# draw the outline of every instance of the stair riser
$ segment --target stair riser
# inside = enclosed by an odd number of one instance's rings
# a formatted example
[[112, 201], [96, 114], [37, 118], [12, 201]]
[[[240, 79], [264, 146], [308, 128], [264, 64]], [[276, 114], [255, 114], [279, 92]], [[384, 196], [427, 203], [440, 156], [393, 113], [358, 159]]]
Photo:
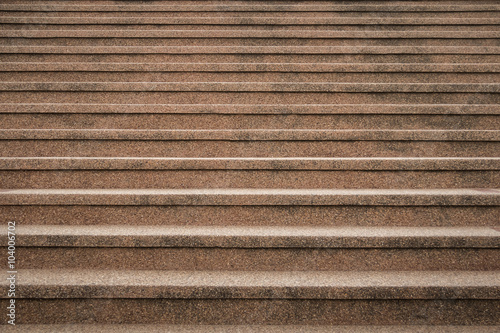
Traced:
[[21, 224], [32, 225], [112, 225], [120, 224], [129, 225], [200, 225], [221, 226], [225, 225], [258, 226], [282, 225], [295, 226], [412, 226], [489, 226], [498, 224], [498, 207], [492, 206], [417, 206], [413, 207], [375, 206], [216, 206], [40, 206], [0, 206], [0, 218], [4, 221], [16, 221]]
[[[280, 300], [234, 299], [230, 300], [210, 299], [195, 300], [191, 299], [55, 299], [44, 299], [40, 300], [27, 299], [16, 302], [16, 324], [80, 323], [141, 323], [204, 324], [274, 324], [331, 325], [335, 324], [354, 325], [498, 325], [500, 321], [497, 314], [500, 310], [500, 302], [493, 300]], [[9, 300], [1, 300], [1, 307], [6, 308]], [[1, 323], [6, 323], [8, 317], [4, 316]]]
[[[87, 24], [83, 25], [77, 24], [48, 24], [0, 23], [1, 28], [5, 30], [98, 30], [102, 29], [111, 30], [179, 30], [180, 28], [184, 30], [268, 30], [272, 27], [272, 30], [331, 30], [354, 31], [458, 31], [500, 31], [500, 25], [490, 25], [486, 24], [470, 25], [448, 25], [444, 24], [440, 25], [375, 25], [371, 24], [361, 25], [344, 25], [340, 24], [332, 25], [234, 25], [219, 25], [215, 24], [199, 25], [190, 24], [180, 25], [124, 24]], [[24, 12], [21, 16], [25, 17]], [[133, 16], [136, 16], [134, 12]]]
[[254, 171], [232, 170], [167, 170], [155, 171], [145, 170], [131, 171], [101, 170], [97, 171], [68, 170], [64, 171], [0, 171], [0, 187], [5, 189], [22, 188], [170, 188], [361, 188], [486, 188], [494, 184], [500, 183], [500, 171], [324, 171], [292, 171], [280, 170], [268, 171], [258, 170]]
[[229, 104], [251, 104], [257, 101], [261, 104], [385, 104], [500, 104], [500, 94], [484, 93], [377, 93], [346, 93], [276, 92], [272, 93], [262, 92], [149, 92], [145, 91], [129, 92], [93, 92], [37, 91], [21, 91], [19, 92], [0, 92], [0, 99], [5, 103], [73, 103], [83, 101], [87, 103], [102, 103], [121, 104], [125, 102], [133, 104], [167, 104], [171, 103], [178, 104], [184, 103], [195, 104], [212, 104], [216, 103]]
[[459, 83], [495, 83], [500, 82], [500, 74], [477, 73], [382, 73], [378, 72], [368, 73], [278, 73], [262, 71], [258, 72], [229, 72], [225, 73], [209, 72], [105, 72], [91, 72], [74, 70], [76, 72], [0, 72], [0, 81], [5, 82], [342, 82], [365, 83], [429, 83], [436, 82]]
[[[432, 115], [428, 114], [418, 115], [378, 115], [374, 114], [348, 115], [295, 115], [291, 114], [279, 115], [266, 115], [244, 114], [240, 115], [206, 114], [66, 114], [29, 114], [12, 114], [0, 114], [2, 128], [7, 129], [114, 129], [253, 129], [416, 129], [436, 129], [495, 130], [500, 128], [500, 115]], [[71, 111], [71, 106], [67, 106], [67, 111]]]
[[[355, 17], [378, 18], [382, 17], [401, 18], [422, 18], [426, 19], [433, 18], [498, 18], [498, 11], [466, 12], [435, 12], [421, 11], [407, 12], [399, 11], [377, 12], [348, 11], [346, 12], [285, 12], [281, 11], [271, 12], [266, 12], [258, 11], [232, 12], [209, 12], [203, 11], [181, 12], [154, 11], [144, 12], [122, 12], [118, 11], [112, 12], [102, 12], [98, 11], [88, 12], [81, 12], [77, 11], [71, 12], [50, 11], [46, 12], [34, 11], [6, 11], [0, 12], [0, 17], [84, 17], [88, 15], [93, 18], [98, 17], [140, 17], [144, 18], [155, 17], [233, 17], [269, 17], [276, 18], [287, 17], [291, 18], [312, 17], [322, 17], [335, 19], [341, 17]], [[87, 4], [95, 4], [95, 2], [91, 2]], [[208, 2], [203, 1], [204, 5]]]
[[[500, 270], [497, 249], [359, 249], [350, 248], [338, 249], [288, 249], [264, 248], [252, 249], [230, 248], [225, 249], [215, 248], [91, 248], [54, 247], [34, 248], [16, 247], [16, 253], [19, 258], [18, 269], [84, 269], [157, 270], [208, 270], [241, 271], [341, 271], [438, 271], [445, 270], [460, 271], [464, 270], [475, 271]], [[6, 258], [2, 264], [7, 265]]]
[[426, 141], [149, 141], [77, 140], [3, 140], [1, 155], [5, 157], [60, 156], [105, 157], [239, 157], [500, 157], [500, 142], [468, 142], [458, 141], [454, 142]]
[[175, 38], [171, 39], [165, 38], [0, 38], [0, 44], [8, 46], [121, 46], [229, 46], [340, 46], [451, 46], [500, 46], [499, 40], [494, 38], [474, 39], [427, 39], [423, 38], [409, 39], [378, 39], [374, 38], [358, 39], [344, 39], [340, 38], [336, 39], [292, 39], [284, 38], [282, 39], [272, 38]]
[[304, 54], [300, 55], [296, 54], [283, 55], [273, 54], [240, 54], [238, 55], [224, 54], [132, 54], [97, 54], [93, 55], [85, 54], [0, 54], [0, 62], [121, 62], [146, 63], [150, 62], [157, 63], [172, 63], [176, 62], [199, 63], [207, 62], [214, 63], [331, 63], [446, 63], [500, 63], [500, 56], [496, 55], [465, 55], [455, 54], [451, 55], [441, 54], [410, 54], [406, 55], [346, 54], [325, 55]]

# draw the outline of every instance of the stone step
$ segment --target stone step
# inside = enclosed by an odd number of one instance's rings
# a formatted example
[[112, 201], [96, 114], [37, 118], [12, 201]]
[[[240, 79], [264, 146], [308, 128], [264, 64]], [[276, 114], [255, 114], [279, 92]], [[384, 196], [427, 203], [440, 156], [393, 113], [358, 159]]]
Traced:
[[[145, 12], [123, 11], [107, 12], [93, 11], [91, 17], [142, 17], [146, 18], [151, 17], [230, 17], [262, 17], [285, 18], [313, 18], [326, 17], [330, 18], [353, 17], [378, 18], [382, 17], [387, 18], [487, 18], [493, 18], [498, 17], [498, 11], [492, 10], [490, 11], [472, 11], [450, 12], [428, 11], [387, 11], [383, 12], [351, 11], [318, 12], [310, 11], [295, 12], [283, 11], [279, 12], [263, 11], [217, 11], [219, 12], [201, 11], [188, 12], [186, 11], [153, 11]], [[56, 11], [48, 12], [26, 11], [0, 11], [0, 16], [5, 17], [84, 17], [89, 12], [80, 12]], [[489, 4], [497, 4], [495, 1]], [[199, 3], [201, 5], [207, 2]]]
[[350, 333], [354, 331], [361, 333], [393, 333], [397, 332], [406, 333], [421, 333], [425, 332], [436, 333], [495, 333], [500, 328], [497, 326], [432, 326], [428, 325], [422, 326], [417, 325], [365, 326], [343, 326], [339, 325], [333, 326], [326, 326], [316, 325], [312, 326], [296, 325], [178, 325], [124, 324], [120, 325], [104, 324], [68, 324], [50, 325], [47, 324], [43, 325], [16, 325], [16, 332], [39, 333], [49, 333], [57, 331], [63, 333], [74, 333], [114, 332], [117, 331], [128, 333], [150, 332], [155, 333], [163, 332], [182, 333], [198, 333], [202, 332], [221, 333], [237, 332], [242, 333], [253, 333], [257, 332], [270, 333], [282, 333], [286, 332], [293, 333]]
[[104, 72], [90, 71], [52, 71], [0, 72], [0, 81], [5, 82], [114, 82], [233, 82], [278, 82], [282, 81], [294, 83], [309, 82], [327, 83], [331, 82], [342, 83], [403, 83], [407, 84], [416, 83], [447, 82], [448, 84], [461, 83], [473, 84], [478, 83], [496, 83], [500, 81], [500, 74], [494, 73], [423, 73], [405, 72], [401, 73], [393, 72], [386, 73], [366, 72], [278, 72], [250, 72], [240, 71], [236, 72], [180, 71], [174, 72], [161, 71], [157, 72], [123, 71], [118, 72], [108, 71]]
[[[223, 104], [219, 107], [211, 105], [202, 106], [178, 105], [118, 105], [38, 104], [0, 104], [0, 116], [3, 129], [159, 129], [331, 129], [385, 129], [416, 130], [420, 129], [433, 130], [494, 130], [500, 128], [500, 116], [494, 113], [498, 105], [483, 105], [443, 106], [440, 113], [440, 107], [431, 108], [399, 105], [382, 105], [371, 109], [381, 109], [381, 114], [370, 113], [370, 108], [355, 105], [349, 106], [304, 106], [283, 105], [281, 109], [277, 106], [234, 106], [234, 113]], [[464, 114], [446, 114], [463, 108]], [[331, 114], [325, 113], [332, 110]]]
[[318, 206], [352, 205], [361, 206], [369, 205], [412, 206], [438, 205], [457, 206], [471, 205], [486, 206], [496, 206], [500, 204], [500, 190], [492, 189], [425, 189], [421, 190], [409, 189], [400, 190], [396, 189], [287, 189], [141, 189], [100, 189], [96, 190], [86, 189], [11, 189], [6, 189], [1, 192], [0, 199], [0, 204], [5, 205], [100, 205], [104, 200], [115, 205], [143, 205], [146, 200], [148, 205], [161, 206], [169, 205], [196, 206], [214, 205], [231, 206], [249, 205], [254, 206], [295, 205]]
[[178, 104], [182, 103], [203, 104], [213, 103], [215, 97], [218, 103], [227, 104], [235, 103], [242, 104], [249, 104], [257, 100], [263, 104], [309, 103], [314, 104], [348, 104], [353, 103], [384, 104], [419, 103], [430, 104], [434, 103], [443, 104], [453, 103], [494, 104], [500, 102], [500, 85], [496, 83], [384, 83], [345, 83], [311, 82], [306, 83], [294, 82], [0, 82], [0, 89], [3, 102], [12, 103], [20, 102], [25, 103], [74, 103], [76, 99], [94, 103], [123, 103], [124, 98], [135, 104], [169, 103]]
[[500, 106], [493, 104], [402, 104], [315, 104], [240, 104], [118, 104], [60, 103], [0, 103], [1, 113], [35, 113], [39, 114], [52, 113], [64, 113], [115, 114], [200, 114], [240, 114], [253, 115], [268, 114], [272, 115], [315, 114], [324, 115], [339, 114], [388, 115], [495, 115], [500, 114]]
[[5, 129], [0, 131], [0, 139], [7, 143], [2, 152], [3, 157], [60, 156], [101, 157], [107, 156], [114, 157], [499, 157], [499, 131], [493, 130], [341, 130], [116, 130], [95, 130], [37, 129], [29, 130]]
[[279, 31], [257, 30], [185, 30], [181, 29], [175, 30], [104, 30], [6, 30], [0, 31], [0, 38], [41, 39], [90, 39], [113, 38], [134, 39], [134, 43], [138, 39], [212, 39], [216, 38], [237, 39], [319, 39], [324, 43], [324, 39], [436, 39], [440, 40], [475, 39], [499, 39], [500, 31], [457, 31], [452, 34], [448, 31], [352, 31], [330, 30], [295, 30]]
[[115, 128], [130, 129], [263, 129], [447, 129], [492, 130], [499, 128], [500, 106], [492, 104], [450, 104], [446, 105], [432, 104], [402, 104], [398, 105], [392, 104], [369, 105], [365, 104], [329, 105], [280, 104], [276, 105], [250, 104], [207, 104], [203, 105], [191, 104], [82, 104], [59, 103], [55, 104], [45, 103], [0, 103], [0, 114], [3, 129], [86, 129], [111, 129]]
[[448, 31], [371, 31], [301, 30], [274, 31], [258, 30], [131, 30], [17, 30], [8, 29], [0, 32], [0, 43], [7, 45], [45, 46], [49, 44], [55, 46], [159, 46], [241, 46], [245, 45], [254, 46], [272, 46], [278, 43], [283, 46], [291, 45], [312, 46], [366, 46], [370, 45], [377, 46], [454, 46], [458, 45], [465, 46], [469, 45], [480, 46], [497, 46], [496, 41], [500, 35], [499, 31], [458, 31], [452, 34]]
[[56, 62], [50, 63], [44, 62], [6, 62], [0, 64], [0, 72], [109, 72], [138, 72], [142, 74], [150, 72], [223, 72], [233, 73], [238, 72], [249, 73], [253, 72], [266, 73], [270, 72], [289, 73], [375, 73], [379, 75], [383, 73], [417, 73], [454, 73], [454, 75], [462, 73], [500, 73], [500, 64], [495, 63], [377, 63], [249, 63], [121, 63], [81, 62], [76, 63]]
[[439, 190], [413, 189], [330, 189], [169, 189], [107, 189], [27, 189], [9, 190], [5, 189], [0, 192], [0, 217], [7, 221], [16, 220], [28, 225], [115, 225], [119, 223], [125, 225], [168, 225], [175, 221], [176, 225], [237, 226], [405, 226], [413, 227], [434, 226], [489, 226], [498, 224], [498, 210], [500, 191], [493, 189], [443, 189]]
[[323, 27], [332, 26], [365, 26], [388, 25], [397, 27], [402, 26], [425, 26], [429, 25], [446, 26], [500, 26], [500, 18], [460, 18], [459, 14], [455, 17], [450, 18], [392, 17], [293, 17], [220, 17], [215, 14], [210, 17], [140, 17], [89, 17], [85, 16], [67, 17], [35, 16], [0, 16], [0, 24], [32, 25], [32, 24], [77, 26], [82, 25], [119, 25], [123, 26], [134, 25], [175, 26], [177, 31], [180, 27], [191, 26], [205, 26], [209, 27], [216, 26], [289, 26], [299, 30], [303, 26], [319, 26]]
[[441, 4], [433, 2], [425, 4], [401, 2], [397, 4], [331, 4], [327, 5], [315, 4], [293, 4], [287, 3], [258, 5], [252, 4], [202, 5], [155, 5], [133, 4], [105, 5], [93, 5], [41, 4], [0, 4], [0, 11], [19, 11], [56, 12], [60, 11], [67, 12], [91, 12], [95, 11], [100, 12], [201, 12], [246, 12], [250, 11], [267, 12], [347, 12], [355, 11], [372, 12], [385, 12], [389, 11], [404, 12], [477, 12], [500, 11], [500, 7], [497, 3], [477, 4]]
[[392, 83], [396, 82], [419, 83], [442, 82], [453, 83], [495, 83], [499, 81], [500, 67], [496, 64], [436, 64], [428, 65], [424, 64], [358, 63], [354, 64], [344, 63], [327, 64], [323, 63], [297, 63], [291, 64], [239, 63], [99, 63], [93, 62], [77, 63], [60, 62], [56, 63], [34, 62], [5, 62], [0, 64], [0, 81], [5, 82], [19, 81], [26, 82], [80, 82], [84, 81], [91, 82], [190, 82], [249, 82], [321, 82]]
[[[290, 271], [412, 271], [433, 270], [476, 271], [499, 270], [498, 251], [500, 236], [500, 230], [489, 227], [456, 227], [452, 228], [424, 227], [413, 228], [393, 227], [219, 227], [215, 231], [213, 227], [173, 226], [86, 226], [28, 225], [19, 224], [16, 228], [16, 253], [20, 259], [16, 268], [25, 269], [120, 269], [161, 270]], [[6, 231], [0, 238], [1, 243], [7, 244]]]
[[[422, 299], [472, 299], [493, 300], [499, 297], [500, 281], [496, 272], [457, 272], [453, 271], [429, 272], [377, 272], [366, 271], [362, 272], [303, 272], [299, 271], [277, 272], [262, 271], [258, 272], [193, 271], [95, 270], [19, 270], [17, 282], [21, 299], [39, 298], [43, 299], [50, 298], [62, 299], [69, 298], [133, 298], [200, 299], [218, 297], [222, 299], [393, 299], [401, 300]], [[4, 292], [8, 287], [8, 281], [0, 283]]]
[[410, 84], [388, 83], [363, 83], [299, 82], [0, 82], [0, 91], [6, 92], [15, 91], [45, 91], [82, 92], [259, 92], [298, 93], [388, 93], [484, 93], [495, 94], [500, 93], [500, 83], [479, 83], [475, 84], [457, 83], [453, 84], [447, 83], [414, 83]]
[[347, 105], [286, 105], [232, 104], [228, 105], [214, 104], [199, 105], [179, 104], [65, 104], [59, 103], [55, 104], [45, 103], [33, 104], [21, 103], [17, 104], [1, 103], [0, 108], [3, 129], [99, 129], [111, 129], [116, 128], [129, 129], [284, 129], [439, 129], [495, 130], [500, 127], [500, 107], [496, 105], [451, 104], [447, 105], [430, 104], [374, 105], [357, 104]]
[[[0, 47], [0, 62], [58, 62], [71, 63], [90, 62], [113, 63], [201, 63], [205, 62], [214, 63], [345, 63], [461, 63], [495, 64], [500, 62], [500, 57], [492, 52], [488, 54], [473, 54], [472, 50], [467, 54], [462, 54], [453, 48], [453, 55], [445, 52], [436, 53], [435, 48], [426, 54], [419, 54], [415, 51], [399, 49], [404, 53], [385, 54], [381, 51], [377, 54], [366, 54], [362, 52], [357, 53], [344, 49], [337, 49], [337, 53], [326, 50], [322, 54], [318, 53], [306, 54], [308, 53], [296, 54], [291, 50], [287, 53], [282, 54], [275, 52], [260, 54], [261, 49], [254, 52], [247, 53], [250, 49], [246, 48], [239, 53], [217, 53], [211, 49], [206, 53], [189, 52], [189, 50], [175, 52], [171, 51], [161, 52], [155, 47], [148, 48], [154, 50], [148, 54], [145, 47], [136, 48], [132, 50], [121, 47], [114, 47], [114, 53], [107, 46], [104, 53], [96, 49], [95, 54], [85, 52], [82, 48], [69, 47], [63, 52], [54, 52], [46, 48], [38, 52], [31, 47], [28, 49], [24, 48], [21, 53], [17, 53], [9, 47]], [[420, 47], [420, 50], [427, 49], [431, 47]], [[142, 53], [133, 53], [139, 49]], [[63, 50], [54, 46], [54, 49]], [[316, 49], [312, 46], [308, 49]], [[482, 48], [478, 46], [475, 50]]]
[[0, 187], [5, 188], [178, 188], [283, 188], [434, 188], [469, 188], [486, 187], [500, 183], [500, 158], [494, 158], [249, 158], [124, 158], [18, 158], [0, 158]]
[[301, 63], [430, 63], [496, 63], [500, 62], [498, 47], [492, 46], [424, 46], [416, 47], [402, 46], [384, 47], [380, 46], [348, 47], [336, 46], [311, 46], [307, 47], [293, 46], [254, 46], [212, 47], [208, 46], [200, 47], [181, 46], [173, 47], [115, 46], [85, 47], [70, 46], [66, 47], [56, 46], [0, 46], [0, 62], [101, 62], [166, 63], [170, 62], [205, 63]]
[[[454, 271], [432, 272], [283, 272], [160, 271], [96, 270], [19, 270], [16, 283], [23, 306], [18, 309], [19, 324], [46, 323], [111, 323], [236, 324], [298, 324], [337, 325], [354, 324], [401, 325], [429, 323], [436, 325], [499, 325], [497, 316], [499, 285], [497, 272], [458, 272]], [[7, 280], [1, 283], [4, 290], [8, 288]], [[2, 306], [6, 306], [8, 300], [4, 298]], [[367, 313], [366, 307], [374, 310]]]
[[[123, 29], [140, 31], [141, 30], [178, 30], [179, 28], [198, 31], [207, 29], [212, 30], [267, 30], [271, 29], [275, 31], [299, 30], [310, 31], [324, 30], [361, 31], [369, 30], [374, 31], [439, 31], [467, 31], [488, 32], [500, 30], [500, 25], [496, 24], [481, 23], [466, 25], [468, 24], [459, 25], [458, 23], [446, 24], [378, 24], [374, 22], [370, 24], [359, 24], [353, 25], [333, 24], [325, 25], [321, 24], [311, 25], [305, 25], [285, 24], [281, 25], [269, 24], [252, 25], [236, 24], [231, 25], [215, 24], [157, 24], [153, 23], [149, 24], [125, 24], [113, 23], [71, 24], [55, 23], [51, 24], [39, 23], [24, 23], [20, 22], [4, 23], [0, 22], [2, 30], [18, 30], [23, 29], [24, 31], [65, 30], [98, 30], [104, 28], [107, 30], [123, 30]], [[484, 18], [477, 18], [482, 22], [491, 18], [488, 17]], [[3, 17], [0, 11], [0, 19]], [[303, 19], [309, 19], [309, 17], [303, 17]], [[438, 18], [441, 22], [444, 19]], [[133, 17], [137, 19], [141, 17]]]

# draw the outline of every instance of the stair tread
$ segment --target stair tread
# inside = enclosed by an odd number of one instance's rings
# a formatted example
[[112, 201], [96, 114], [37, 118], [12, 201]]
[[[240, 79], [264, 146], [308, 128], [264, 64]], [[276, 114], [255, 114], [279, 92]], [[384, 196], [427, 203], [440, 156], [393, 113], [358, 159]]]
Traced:
[[474, 115], [491, 114], [495, 115], [500, 114], [500, 105], [490, 104], [383, 104], [253, 104], [119, 104], [75, 103], [0, 103], [0, 113], [7, 113], [99, 113], [113, 113], [117, 114], [136, 113], [178, 114], [187, 113], [212, 114], [319, 114], [323, 115], [332, 114], [420, 114], [427, 115], [466, 114]]
[[299, 27], [320, 25], [329, 26], [374, 26], [378, 25], [395, 26], [455, 26], [492, 26], [500, 24], [500, 19], [487, 17], [485, 18], [456, 18], [388, 17], [296, 17], [204, 17], [89, 17], [83, 16], [79, 17], [17, 16], [11, 17], [3, 15], [0, 19], [0, 24], [30, 24], [75, 25], [120, 25], [124, 24], [133, 25], [209, 25], [232, 26], [254, 26], [258, 25], [295, 26]]
[[260, 38], [299, 39], [308, 38], [313, 39], [334, 38], [341, 39], [339, 38], [360, 39], [364, 38], [385, 39], [394, 39], [398, 38], [405, 39], [427, 38], [458, 39], [495, 39], [500, 37], [500, 31], [455, 31], [451, 33], [448, 31], [370, 31], [366, 30], [362, 31], [312, 30], [296, 30], [278, 31], [256, 30], [153, 30], [135, 30], [131, 29], [111, 30], [102, 29], [100, 30], [81, 30], [77, 29], [51, 30], [40, 30], [11, 29], [0, 31], [0, 38]]
[[494, 63], [433, 63], [429, 64], [419, 63], [295, 63], [118, 63], [86, 62], [1, 62], [0, 71], [17, 71], [42, 72], [59, 71], [71, 72], [75, 71], [82, 72], [154, 72], [276, 72], [333, 73], [389, 72], [400, 73], [500, 73], [500, 64]]
[[0, 46], [0, 54], [109, 54], [215, 54], [219, 55], [224, 54], [285, 54], [310, 55], [319, 54], [323, 55], [328, 54], [346, 54], [357, 55], [364, 54], [387, 55], [407, 54], [414, 55], [442, 54], [447, 55], [459, 54], [478, 55], [496, 55], [500, 54], [500, 47], [496, 46]]
[[500, 93], [500, 84], [496, 83], [352, 83], [308, 82], [0, 82], [0, 91], [53, 91], [76, 92], [102, 92], [107, 91], [134, 92], [237, 92], [344, 92], [352, 93], [359, 92], [364, 93], [368, 92], [383, 93], [391, 92], [398, 93]]
[[[323, 271], [319, 272], [303, 271], [272, 272], [268, 271], [162, 271], [140, 270], [78, 270], [72, 269], [44, 270], [28, 270], [20, 269], [17, 273], [17, 284], [21, 298], [149, 298], [153, 297], [176, 298], [223, 298], [320, 299], [480, 299], [494, 299], [500, 297], [500, 274], [496, 271], [401, 271], [391, 272], [369, 271]], [[9, 282], [5, 279], [0, 285], [5, 289]]]
[[500, 157], [464, 157], [460, 158], [446, 157], [406, 157], [382, 158], [378, 157], [364, 158], [304, 157], [275, 158], [271, 157], [267, 158], [250, 157], [246, 158], [190, 158], [168, 157], [23, 157], [0, 157], [0, 170], [366, 170], [393, 170], [397, 171], [414, 170], [500, 170]]
[[35, 325], [16, 325], [16, 332], [39, 333], [51, 333], [56, 331], [62, 333], [77, 333], [114, 332], [134, 333], [145, 332], [158, 333], [156, 332], [187, 333], [254, 333], [258, 332], [269, 333], [496, 333], [500, 328], [500, 326], [439, 326], [421, 325], [361, 326], [357, 325], [345, 326], [303, 325], [180, 325], [150, 324], [82, 324], [57, 324], [49, 325], [45, 324]]
[[[75, 226], [63, 225], [21, 225], [16, 228], [16, 246], [35, 247], [186, 247], [265, 248], [496, 248], [500, 247], [500, 228], [471, 226], [465, 227], [355, 227], [350, 226], [338, 227], [247, 226], [222, 226], [215, 228], [208, 226], [141, 226], [119, 225], [79, 225]], [[0, 234], [3, 243], [6, 243], [7, 230], [3, 230]]]
[[0, 190], [0, 205], [135, 205], [189, 205], [265, 205], [303, 205], [307, 206], [338, 205], [413, 206], [429, 205], [446, 206], [500, 206], [500, 189], [494, 189], [212, 189], [204, 188], [202, 189], [6, 189]]
[[241, 141], [347, 141], [355, 140], [366, 141], [472, 141], [500, 141], [500, 130], [373, 130], [350, 130], [286, 129], [213, 129], [203, 130], [197, 129], [193, 130], [149, 129], [0, 129], [0, 140], [123, 140], [150, 140], [154, 141], [173, 140], [218, 140]]
[[500, 10], [500, 6], [493, 4], [442, 5], [438, 4], [425, 5], [413, 4], [378, 5], [354, 4], [309, 5], [286, 4], [248, 5], [244, 4], [234, 5], [146, 5], [125, 5], [121, 4], [117, 5], [59, 5], [45, 4], [41, 5], [35, 4], [6, 4], [0, 5], [0, 11], [39, 11], [43, 12], [50, 11], [116, 11], [126, 12], [154, 11], [185, 11], [189, 12], [206, 11], [218, 12], [223, 11], [276, 11], [280, 12], [285, 11], [301, 12], [308, 11], [344, 11], [363, 11], [367, 12], [388, 11], [400, 11], [404, 12], [419, 11], [440, 12], [445, 11], [452, 12], [475, 11], [496, 11]]

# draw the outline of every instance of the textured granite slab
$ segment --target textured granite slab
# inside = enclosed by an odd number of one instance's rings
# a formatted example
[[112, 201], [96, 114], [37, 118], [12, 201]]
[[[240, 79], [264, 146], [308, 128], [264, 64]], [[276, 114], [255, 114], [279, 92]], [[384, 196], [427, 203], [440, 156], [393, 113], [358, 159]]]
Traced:
[[[285, 227], [249, 227], [230, 226], [214, 228], [209, 226], [126, 226], [122, 225], [106, 226], [19, 225], [16, 229], [16, 246], [35, 247], [52, 247], [56, 246], [67, 247], [200, 247], [255, 248], [500, 248], [500, 229], [485, 227], [450, 227], [446, 228], [432, 227], [411, 228], [407, 227]], [[7, 230], [0, 230], [0, 244], [7, 245]]]
[[423, 326], [416, 325], [406, 326], [395, 325], [391, 326], [349, 326], [287, 325], [278, 326], [276, 325], [242, 325], [238, 326], [228, 325], [213, 326], [207, 325], [146, 325], [130, 324], [114, 325], [78, 324], [68, 325], [61, 324], [57, 325], [16, 325], [15, 332], [26, 333], [51, 333], [55, 332], [66, 333], [84, 333], [107, 332], [112, 333], [116, 332], [131, 333], [147, 332], [156, 333], [170, 332], [173, 333], [255, 333], [259, 332], [266, 333], [494, 333], [498, 331], [500, 327], [496, 326]]
[[[337, 272], [235, 272], [213, 271], [136, 271], [94, 270], [19, 270], [17, 274], [17, 291], [20, 298], [175, 298], [204, 299], [208, 298], [267, 299], [418, 299], [500, 299], [500, 275], [496, 272]], [[5, 291], [9, 283], [6, 279], [0, 285]]]
[[0, 205], [129, 205], [138, 206], [175, 205], [220, 205], [271, 206], [275, 205], [294, 206], [335, 206], [339, 205], [370, 206], [493, 206], [500, 206], [500, 190], [496, 189], [328, 189], [11, 189], [0, 190]]
[[[0, 113], [107, 113], [146, 113], [161, 114], [165, 113], [180, 114], [186, 113], [215, 114], [317, 114], [325, 115], [330, 114], [420, 114], [425, 115], [446, 114], [469, 114], [474, 115], [491, 114], [496, 115], [500, 114], [500, 105], [460, 104], [360, 104], [280, 104], [276, 105], [254, 104], [109, 104], [67, 103], [0, 103]], [[76, 66], [73, 62], [65, 66]]]
[[0, 140], [143, 140], [162, 141], [181, 140], [248, 141], [373, 141], [489, 141], [496, 142], [500, 141], [500, 130], [372, 130], [338, 130], [274, 129], [247, 129], [243, 130], [235, 129], [184, 130], [136, 129], [1, 129], [0, 134]]
[[414, 158], [410, 157], [378, 158], [320, 158], [303, 157], [299, 158], [294, 157], [272, 158], [259, 157], [251, 158], [186, 158], [164, 157], [78, 157], [0, 157], [0, 170], [283, 170], [337, 170], [350, 171], [354, 170], [367, 171], [412, 171], [419, 170], [423, 171], [466, 170], [500, 170], [500, 157], [470, 157], [466, 158], [428, 157]]
[[255, 30], [143, 30], [105, 30], [15, 30], [13, 29], [0, 31], [0, 38], [251, 38], [308, 39], [326, 39], [331, 38], [338, 39], [342, 38], [351, 39], [425, 39], [429, 38], [434, 39], [438, 38], [447, 39], [495, 39], [500, 38], [500, 31], [458, 31], [451, 34], [446, 31], [347, 31], [325, 30], [297, 30], [277, 31]]
[[219, 55], [224, 54], [298, 54], [306, 55], [321, 54], [337, 54], [339, 55], [350, 54], [358, 55], [363, 54], [386, 55], [409, 54], [423, 55], [424, 54], [441, 54], [450, 55], [454, 54], [467, 55], [496, 55], [500, 54], [500, 47], [494, 46], [397, 46], [390, 47], [381, 46], [0, 46], [0, 54], [109, 54], [215, 54]]

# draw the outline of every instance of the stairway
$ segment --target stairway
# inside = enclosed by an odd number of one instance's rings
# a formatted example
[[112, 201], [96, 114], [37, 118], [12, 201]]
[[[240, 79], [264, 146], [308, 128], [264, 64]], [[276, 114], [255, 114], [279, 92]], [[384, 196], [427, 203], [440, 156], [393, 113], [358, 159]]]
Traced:
[[[208, 1], [3, 0], [0, 5], [0, 196], [2, 267], [7, 267], [7, 221], [16, 221], [16, 332], [266, 332], [271, 333], [298, 332], [498, 332], [500, 320], [500, 1]], [[1, 280], [1, 330], [8, 330], [9, 281]]]

